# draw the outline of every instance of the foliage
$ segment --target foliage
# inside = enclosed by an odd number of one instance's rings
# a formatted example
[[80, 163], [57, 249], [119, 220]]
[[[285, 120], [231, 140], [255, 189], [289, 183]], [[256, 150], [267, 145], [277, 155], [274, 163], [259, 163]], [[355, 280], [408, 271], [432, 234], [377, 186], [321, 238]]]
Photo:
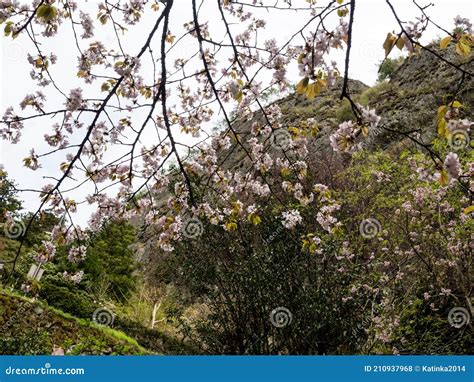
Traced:
[[381, 82], [392, 78], [392, 77], [396, 71], [404, 61], [404, 57], [400, 56], [394, 59], [388, 57], [384, 60], [382, 62], [379, 68], [379, 70], [378, 81]]
[[[191, 298], [182, 299], [183, 305], [192, 301], [202, 301], [198, 318], [183, 320], [184, 310], [174, 312], [181, 320], [182, 330], [203, 352], [233, 354], [311, 354], [398, 353], [409, 354], [432, 353], [454, 354], [467, 352], [472, 332], [468, 327], [458, 330], [449, 325], [447, 319], [450, 309], [469, 299], [469, 278], [462, 270], [471, 266], [468, 244], [473, 220], [463, 218], [466, 200], [454, 183], [447, 187], [430, 183], [413, 175], [413, 167], [428, 160], [423, 154], [405, 151], [397, 157], [384, 153], [361, 153], [353, 156], [352, 165], [338, 177], [342, 186], [335, 199], [343, 201], [338, 218], [341, 224], [333, 236], [320, 234], [321, 243], [305, 251], [306, 232], [318, 229], [308, 220], [306, 226], [291, 230], [284, 229], [279, 221], [272, 220], [276, 206], [271, 205], [259, 213], [261, 224], [240, 225], [235, 234], [210, 225], [203, 228], [203, 235], [197, 240], [187, 240], [177, 247], [175, 256], [165, 257], [155, 265], [162, 271], [160, 279], [174, 280], [178, 288], [191, 293]], [[291, 324], [277, 329], [270, 319], [273, 310], [283, 307], [291, 313]], [[364, 237], [359, 224], [367, 218], [376, 219], [378, 225], [373, 239]], [[452, 212], [439, 216], [439, 208]], [[438, 195], [444, 195], [442, 204]]]
[[47, 281], [42, 283], [42, 284], [39, 294], [40, 297], [56, 308], [80, 318], [84, 318], [91, 319], [94, 311], [97, 307], [97, 305], [86, 292], [79, 290], [72, 290], [65, 286], [59, 286]]
[[[267, 215], [262, 215], [263, 222], [260, 229], [250, 226], [240, 228], [238, 235], [228, 235], [220, 228], [207, 227], [205, 236], [198, 242], [191, 242], [178, 248], [176, 257], [177, 273], [175, 277], [183, 287], [190, 288], [193, 294], [204, 303], [202, 315], [192, 326], [199, 336], [195, 339], [206, 352], [222, 354], [309, 354], [348, 353], [356, 351], [358, 342], [364, 335], [355, 328], [362, 315], [355, 312], [351, 303], [344, 304], [341, 299], [346, 295], [351, 276], [338, 272], [336, 263], [332, 261], [335, 253], [335, 244], [330, 241], [323, 246], [324, 252], [318, 255], [302, 250], [298, 234], [280, 228], [279, 222], [266, 221]], [[288, 309], [291, 316], [291, 324], [281, 328], [274, 327], [270, 318], [273, 310], [281, 307]], [[191, 328], [185, 325], [182, 330], [189, 332]]]
[[85, 354], [102, 355], [121, 354], [125, 355], [136, 354], [147, 354], [145, 350], [138, 345], [136, 341], [122, 333], [107, 327], [95, 324], [88, 320], [79, 319], [39, 302], [30, 300], [4, 290], [0, 290], [0, 354], [6, 355], [10, 354], [19, 355], [50, 355], [54, 347], [61, 348], [68, 354]]
[[9, 180], [6, 172], [0, 167], [0, 222], [4, 222], [4, 217], [6, 212], [10, 212], [16, 214], [21, 208], [21, 202], [17, 196], [18, 192], [16, 190], [11, 180]]
[[87, 284], [86, 289], [94, 293], [99, 293], [101, 288], [105, 288], [104, 292], [110, 298], [120, 301], [126, 299], [135, 288], [136, 284], [136, 280], [134, 273], [137, 267], [132, 250], [130, 246], [136, 241], [135, 230], [130, 224], [122, 221], [115, 221], [106, 225], [94, 239], [88, 248], [87, 257], [82, 266], [87, 278]]

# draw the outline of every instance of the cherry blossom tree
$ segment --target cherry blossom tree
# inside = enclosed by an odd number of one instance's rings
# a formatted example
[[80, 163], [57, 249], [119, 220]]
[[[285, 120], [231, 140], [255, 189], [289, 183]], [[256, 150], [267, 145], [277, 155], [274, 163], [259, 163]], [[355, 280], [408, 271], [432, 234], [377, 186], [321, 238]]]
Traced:
[[[307, 1], [277, 1], [189, 0], [190, 19], [181, 27], [174, 22], [178, 2], [171, 0], [99, 1], [95, 14], [90, 14], [82, 3], [68, 0], [37, 0], [22, 4], [15, 0], [7, 0], [0, 5], [0, 17], [6, 38], [29, 40], [34, 48], [25, 57], [31, 66], [30, 81], [37, 89], [26, 94], [20, 104], [9, 106], [0, 121], [1, 139], [20, 145], [30, 123], [39, 120], [44, 128], [44, 140], [50, 148], [44, 152], [33, 147], [23, 166], [41, 172], [46, 161], [56, 162], [57, 172], [45, 175], [49, 181], [39, 189], [18, 191], [38, 193], [38, 208], [24, 228], [21, 238], [26, 237], [33, 220], [46, 210], [61, 218], [36, 256], [40, 263], [53, 261], [57, 245], [70, 245], [69, 260], [74, 264], [84, 261], [89, 237], [107, 221], [119, 218], [136, 221], [162, 251], [172, 252], [179, 241], [198, 238], [209, 223], [230, 233], [239, 231], [240, 225], [262, 225], [263, 209], [272, 204], [283, 229], [290, 231], [308, 225], [304, 208], [311, 206], [319, 228], [304, 233], [302, 248], [316, 254], [320, 253], [321, 234], [334, 234], [341, 227], [337, 215], [341, 207], [326, 185], [313, 182], [312, 168], [308, 165], [309, 149], [321, 130], [313, 119], [307, 119], [296, 128], [286, 127], [278, 104], [265, 101], [264, 94], [275, 89], [282, 94], [296, 93], [311, 100], [341, 80], [340, 98], [349, 101], [354, 117], [331, 129], [327, 145], [342, 155], [352, 155], [363, 149], [365, 141], [378, 129], [398, 134], [411, 141], [432, 160], [414, 171], [426, 172], [426, 179], [443, 185], [454, 184], [465, 194], [468, 213], [472, 210], [472, 166], [462, 165], [457, 152], [442, 153], [420, 137], [417, 130], [396, 131], [386, 126], [382, 117], [352, 99], [349, 74], [357, 0]], [[456, 19], [453, 33], [431, 21], [429, 7], [413, 2], [419, 9], [419, 17], [407, 23], [401, 19], [393, 1], [385, 0], [386, 8], [398, 23], [399, 31], [389, 31], [383, 46], [387, 58], [395, 47], [413, 56], [424, 50], [459, 73], [458, 91], [473, 74], [466, 64], [473, 41], [471, 22], [461, 16]], [[453, 93], [438, 110], [438, 132], [441, 139], [463, 143], [473, 122], [458, 115], [462, 105]], [[299, 16], [287, 24], [290, 37], [286, 42], [259, 38], [267, 23], [262, 11], [270, 18], [277, 13]], [[46, 41], [68, 45], [72, 56], [76, 57], [75, 86], [67, 89], [57, 78], [62, 70], [67, 70]], [[420, 39], [430, 23], [442, 32], [441, 49], [453, 46], [462, 62], [452, 62], [431, 46], [421, 44]], [[85, 203], [95, 207], [87, 228], [75, 224], [72, 214]], [[149, 31], [131, 44], [122, 40], [139, 25]], [[344, 67], [338, 68], [330, 57], [337, 50], [345, 53]], [[110, 27], [116, 37], [109, 43], [102, 41], [101, 34]], [[23, 241], [10, 265], [12, 275], [22, 250]], [[65, 273], [65, 278], [79, 284], [82, 275]], [[212, 8], [219, 18], [209, 19], [203, 10]], [[222, 130], [212, 130], [217, 117], [221, 120]], [[342, 256], [349, 256], [350, 248], [344, 247]], [[297, 79], [288, 75], [293, 71], [300, 74]], [[11, 218], [7, 225], [12, 228], [16, 223]], [[238, 165], [231, 158], [240, 157]], [[66, 32], [73, 37], [65, 41]], [[83, 196], [80, 201], [71, 194]]]

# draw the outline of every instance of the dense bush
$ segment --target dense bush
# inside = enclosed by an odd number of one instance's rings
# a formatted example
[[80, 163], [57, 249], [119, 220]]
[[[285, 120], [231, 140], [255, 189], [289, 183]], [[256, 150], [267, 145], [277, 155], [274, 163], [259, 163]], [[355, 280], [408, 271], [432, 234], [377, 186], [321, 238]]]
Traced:
[[[472, 328], [454, 328], [448, 321], [449, 311], [456, 306], [469, 308], [466, 302], [471, 298], [469, 284], [472, 273], [471, 238], [474, 223], [463, 211], [469, 203], [457, 183], [443, 184], [423, 179], [417, 171], [420, 166], [428, 167], [429, 159], [422, 154], [405, 151], [400, 154], [362, 152], [353, 156], [350, 166], [335, 179], [340, 189], [332, 196], [342, 205], [337, 215], [339, 222], [330, 234], [324, 233], [315, 221], [318, 210], [315, 206], [300, 207], [305, 224], [290, 230], [283, 227], [278, 219], [278, 205], [270, 204], [258, 213], [261, 220], [238, 225], [235, 231], [227, 231], [220, 227], [209, 224], [202, 227], [202, 236], [177, 244], [175, 255], [161, 257], [162, 261], [156, 264], [160, 280], [168, 280], [192, 295], [182, 303], [200, 302], [198, 319], [181, 318], [182, 331], [204, 351], [212, 353], [245, 354], [305, 354], [400, 353], [409, 354], [432, 353], [463, 353], [471, 351]], [[279, 308], [286, 315], [287, 325], [279, 327], [271, 323], [272, 311]], [[368, 220], [373, 226], [366, 232], [361, 222]], [[311, 241], [316, 235], [321, 241]]]
[[97, 307], [97, 306], [86, 292], [79, 290], [72, 290], [64, 286], [60, 286], [45, 282], [41, 287], [39, 294], [40, 297], [48, 302], [48, 304], [65, 312], [81, 318], [86, 318], [91, 319], [94, 311]]
[[[176, 263], [178, 271], [177, 278], [197, 296], [203, 298], [204, 307], [202, 317], [193, 323], [202, 348], [211, 353], [242, 354], [246, 353], [257, 354], [312, 354], [347, 353], [356, 351], [358, 342], [364, 338], [357, 326], [364, 315], [364, 311], [358, 311], [352, 303], [344, 303], [341, 298], [346, 295], [351, 276], [339, 272], [333, 259], [336, 252], [335, 243], [325, 243], [323, 253], [318, 255], [302, 250], [298, 234], [280, 229], [277, 222], [262, 221], [261, 229], [243, 227], [237, 235], [228, 234], [220, 228], [206, 227], [205, 239], [189, 243], [179, 248]], [[282, 327], [278, 327], [278, 316], [282, 321]]]

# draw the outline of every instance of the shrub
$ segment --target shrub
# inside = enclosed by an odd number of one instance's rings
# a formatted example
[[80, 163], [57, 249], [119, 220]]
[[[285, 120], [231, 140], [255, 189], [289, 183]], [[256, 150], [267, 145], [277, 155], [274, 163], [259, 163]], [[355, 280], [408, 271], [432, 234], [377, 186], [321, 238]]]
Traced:
[[67, 313], [69, 313], [77, 317], [86, 318], [91, 319], [94, 311], [96, 307], [93, 301], [86, 292], [77, 289], [73, 291], [66, 287], [57, 285], [50, 283], [44, 283], [40, 289], [39, 296], [48, 302], [48, 304]]
[[257, 228], [250, 226], [242, 229], [238, 235], [232, 235], [215, 226], [206, 227], [205, 236], [196, 241], [189, 242], [177, 249], [176, 262], [177, 278], [181, 281], [181, 285], [191, 289], [193, 294], [204, 302], [203, 314], [194, 323], [183, 322], [183, 331], [192, 337], [194, 329], [198, 335], [193, 338], [203, 351], [211, 353], [238, 354], [343, 354], [357, 351], [357, 344], [364, 336], [357, 326], [365, 312], [355, 308], [354, 304], [343, 302], [342, 297], [346, 295], [351, 276], [338, 271], [334, 258], [336, 244], [330, 241], [324, 244], [324, 254], [313, 254], [302, 250], [298, 234], [281, 228], [279, 221], [268, 221], [264, 221]]
[[405, 58], [403, 57], [398, 57], [394, 59], [387, 57], [382, 62], [379, 68], [378, 82], [379, 81], [381, 82], [391, 78], [396, 71], [401, 65], [404, 62]]

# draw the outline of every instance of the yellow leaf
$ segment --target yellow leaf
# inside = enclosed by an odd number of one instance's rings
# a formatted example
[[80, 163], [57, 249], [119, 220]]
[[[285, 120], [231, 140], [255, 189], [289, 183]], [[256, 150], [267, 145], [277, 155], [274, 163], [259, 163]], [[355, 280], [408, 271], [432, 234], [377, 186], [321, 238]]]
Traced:
[[404, 38], [403, 40], [401, 37], [397, 39], [396, 44], [397, 48], [400, 50], [402, 50], [405, 44]]
[[442, 137], [445, 137], [447, 132], [446, 125], [446, 120], [443, 118], [441, 118], [438, 123], [438, 135]]
[[248, 217], [248, 221], [252, 223], [253, 225], [257, 225], [261, 223], [261, 218], [257, 215], [253, 213], [251, 213]]
[[175, 36], [170, 33], [168, 33], [168, 35], [166, 37], [166, 42], [170, 43], [171, 45], [174, 42], [175, 38]]
[[462, 107], [462, 104], [458, 101], [454, 100], [456, 101], [452, 101], [450, 104], [451, 107], [457, 108]]
[[298, 94], [302, 94], [305, 93], [307, 87], [309, 82], [309, 78], [307, 77], [305, 77], [297, 84], [296, 91]]
[[337, 13], [339, 17], [344, 17], [348, 14], [349, 10], [346, 8], [341, 8], [343, 9], [339, 9], [338, 8]]
[[449, 44], [451, 42], [452, 38], [451, 36], [447, 36], [441, 40], [440, 43], [440, 47], [441, 49], [445, 49]]
[[64, 174], [69, 166], [69, 163], [67, 162], [62, 162], [60, 165], [60, 169]]
[[440, 174], [440, 176], [439, 181], [442, 186], [449, 184], [449, 177], [447, 171], [443, 169]]
[[472, 205], [468, 207], [463, 210], [463, 213], [466, 214], [466, 215], [471, 213], [474, 212], [474, 205]]
[[225, 224], [226, 229], [229, 231], [235, 231], [237, 228], [237, 224], [234, 222], [229, 222]]
[[383, 44], [383, 47], [385, 51], [385, 56], [387, 57], [390, 53], [394, 45], [396, 40], [396, 36], [395, 36], [390, 33], [388, 33], [386, 38]]
[[313, 99], [320, 93], [321, 89], [321, 85], [319, 81], [308, 85], [305, 93], [308, 99], [311, 100]]
[[34, 61], [36, 69], [37, 68], [41, 68], [43, 65], [43, 60], [40, 58], [36, 58]]
[[284, 177], [288, 177], [291, 174], [290, 169], [285, 167], [286, 168], [282, 168], [280, 172], [282, 173], [280, 174]]
[[99, 19], [100, 23], [103, 25], [105, 25], [106, 24], [108, 19], [108, 15], [104, 14], [100, 16]]
[[463, 41], [459, 41], [456, 45], [456, 50], [459, 55], [467, 56], [469, 55], [471, 50], [470, 46]]
[[235, 97], [235, 100], [240, 103], [241, 102], [243, 98], [243, 94], [242, 91], [239, 91]]
[[447, 106], [445, 105], [443, 105], [439, 107], [438, 110], [437, 115], [438, 113], [438, 118], [444, 118], [444, 117], [446, 114], [448, 110]]

